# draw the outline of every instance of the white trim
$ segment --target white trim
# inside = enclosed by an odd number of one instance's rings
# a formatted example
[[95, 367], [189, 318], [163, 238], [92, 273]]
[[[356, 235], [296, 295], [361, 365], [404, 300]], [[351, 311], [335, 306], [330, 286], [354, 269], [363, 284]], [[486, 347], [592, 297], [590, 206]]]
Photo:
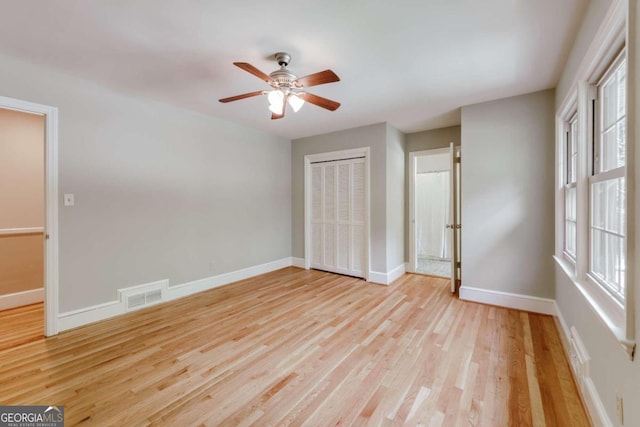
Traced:
[[450, 147], [442, 148], [409, 152], [409, 236], [409, 259], [408, 266], [405, 270], [412, 273], [416, 272], [417, 268], [417, 264], [415, 230], [415, 187], [416, 165], [416, 157], [431, 155], [446, 154], [450, 153]]
[[283, 268], [288, 267], [292, 265], [292, 258], [289, 257], [274, 261], [222, 274], [169, 287], [167, 291], [167, 300], [171, 300], [184, 297], [192, 294], [211, 289], [256, 276]]
[[304, 258], [292, 257], [292, 264], [293, 266], [305, 269], [307, 269], [305, 265], [305, 260]]
[[0, 310], [5, 310], [41, 302], [44, 300], [44, 288], [35, 289], [3, 295], [0, 295]]
[[377, 272], [373, 271], [369, 271], [369, 281], [373, 283], [379, 284], [388, 285], [392, 283], [396, 280], [404, 275], [406, 271], [406, 265], [407, 264], [403, 263], [386, 273]]
[[405, 270], [405, 265], [406, 264], [402, 263], [387, 273], [387, 279], [389, 284], [393, 283], [396, 280], [404, 275], [406, 271]]
[[630, 340], [626, 339], [624, 330], [620, 325], [624, 325], [624, 312], [622, 312], [612, 298], [605, 294], [605, 291], [596, 284], [588, 281], [580, 282], [571, 268], [563, 258], [554, 256], [556, 262], [586, 301], [587, 304], [604, 327], [612, 333], [626, 351], [630, 359], [634, 352], [636, 345], [635, 340]]
[[71, 329], [126, 313], [126, 295], [152, 289], [162, 288], [162, 302], [170, 301], [229, 284], [283, 268], [291, 266], [294, 259], [289, 257], [263, 264], [231, 272], [205, 278], [169, 287], [169, 281], [165, 279], [135, 286], [124, 288], [118, 290], [119, 300], [108, 302], [59, 314], [59, 325], [60, 331]]
[[373, 271], [369, 271], [369, 277], [368, 281], [372, 283], [380, 284], [384, 285], [388, 285], [388, 281], [387, 274], [385, 273], [377, 272]]
[[59, 275], [58, 252], [59, 248], [58, 223], [58, 109], [54, 107], [6, 97], [0, 96], [0, 107], [45, 116], [45, 232], [47, 236], [45, 243], [45, 262], [44, 289], [45, 294], [44, 301], [45, 322], [44, 333], [46, 337], [58, 334], [58, 285]]
[[60, 313], [58, 321], [59, 331], [63, 331], [89, 324], [120, 315], [125, 313], [124, 303], [120, 301], [113, 301], [105, 303], [66, 312]]
[[0, 235], [10, 235], [31, 234], [35, 234], [44, 233], [44, 227], [26, 227], [24, 228], [10, 228], [0, 229]]
[[366, 209], [365, 214], [365, 265], [361, 266], [365, 281], [370, 281], [371, 249], [370, 210], [371, 212], [370, 197], [370, 147], [363, 147], [359, 148], [314, 154], [309, 154], [304, 156], [304, 245], [305, 251], [303, 268], [307, 269], [311, 269], [311, 162], [337, 161], [343, 159], [358, 157], [364, 157], [365, 173], [365, 205]]
[[[608, 416], [597, 390], [590, 376], [589, 369], [585, 370], [583, 378], [578, 378], [572, 368], [572, 374], [576, 383], [590, 417], [596, 427], [613, 427], [613, 424]], [[571, 337], [571, 330], [567, 324], [558, 305], [555, 302], [556, 314], [560, 326], [559, 330], [563, 347], [568, 360], [570, 360], [571, 351], [570, 347]], [[583, 346], [580, 340], [577, 346]]]
[[525, 295], [471, 287], [463, 285], [459, 290], [460, 299], [463, 300], [498, 306], [521, 310], [531, 312], [552, 315], [556, 315], [555, 300], [551, 299]]

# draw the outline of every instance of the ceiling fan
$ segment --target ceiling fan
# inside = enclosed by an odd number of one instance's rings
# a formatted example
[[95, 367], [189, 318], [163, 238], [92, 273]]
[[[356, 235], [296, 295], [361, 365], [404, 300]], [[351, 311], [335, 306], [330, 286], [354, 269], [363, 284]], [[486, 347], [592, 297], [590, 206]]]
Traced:
[[266, 95], [270, 105], [268, 109], [272, 112], [271, 119], [284, 118], [287, 102], [296, 113], [304, 105], [305, 101], [334, 112], [340, 106], [338, 102], [303, 91], [304, 88], [340, 81], [339, 77], [329, 69], [299, 78], [287, 69], [291, 56], [284, 52], [278, 52], [274, 56], [281, 68], [269, 74], [265, 73], [248, 63], [242, 62], [234, 62], [233, 64], [263, 80], [271, 86], [273, 90], [262, 90], [220, 99], [219, 102], [224, 103], [235, 101], [260, 95]]

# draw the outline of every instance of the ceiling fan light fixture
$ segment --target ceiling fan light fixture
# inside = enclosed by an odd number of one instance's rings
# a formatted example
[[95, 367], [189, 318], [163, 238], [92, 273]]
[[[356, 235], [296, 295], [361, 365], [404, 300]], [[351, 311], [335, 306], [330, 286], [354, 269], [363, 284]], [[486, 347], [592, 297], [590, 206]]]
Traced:
[[288, 102], [289, 104], [292, 108], [294, 112], [298, 112], [301, 109], [305, 102], [304, 100], [295, 94], [291, 94], [288, 98]]
[[284, 101], [284, 94], [281, 90], [277, 89], [276, 89], [269, 92], [267, 98], [270, 105], [279, 105], [281, 109], [282, 108], [282, 104]]
[[283, 109], [283, 102], [279, 102], [281, 103], [274, 103], [270, 104], [269, 109], [269, 110], [275, 114], [281, 114]]

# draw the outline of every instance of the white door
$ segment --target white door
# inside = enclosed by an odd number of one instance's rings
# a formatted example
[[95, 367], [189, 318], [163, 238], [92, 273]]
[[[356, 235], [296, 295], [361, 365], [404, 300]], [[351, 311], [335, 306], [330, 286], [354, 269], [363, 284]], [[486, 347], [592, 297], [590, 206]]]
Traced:
[[311, 163], [311, 267], [322, 270], [358, 277], [364, 277], [366, 235], [365, 224], [365, 158]]
[[450, 203], [449, 210], [450, 214], [449, 223], [447, 226], [451, 249], [451, 275], [450, 280], [451, 292], [455, 294], [459, 277], [458, 273], [459, 251], [460, 234], [459, 203], [458, 197], [459, 159], [455, 144], [450, 142], [450, 195], [449, 199]]

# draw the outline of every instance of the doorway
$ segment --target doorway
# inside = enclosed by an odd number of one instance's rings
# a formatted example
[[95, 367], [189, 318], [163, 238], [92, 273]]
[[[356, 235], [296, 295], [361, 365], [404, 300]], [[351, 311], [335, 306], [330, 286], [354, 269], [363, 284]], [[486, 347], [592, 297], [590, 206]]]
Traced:
[[[51, 336], [57, 334], [58, 298], [58, 262], [57, 143], [57, 108], [0, 96], [0, 110], [3, 136], [0, 148], [5, 162], [0, 189], [6, 208], [0, 217], [0, 251], [5, 251], [7, 264], [0, 278], [0, 307], [6, 316], [10, 315], [32, 325], [37, 322], [40, 335]], [[20, 307], [29, 307], [40, 302], [39, 311], [20, 309]], [[12, 323], [8, 317], [3, 324], [14, 324], [19, 329], [22, 322]]]
[[417, 273], [451, 279], [452, 293], [457, 289], [460, 278], [459, 270], [460, 250], [460, 172], [459, 149], [452, 144], [447, 148], [423, 151], [410, 153], [410, 271]]

